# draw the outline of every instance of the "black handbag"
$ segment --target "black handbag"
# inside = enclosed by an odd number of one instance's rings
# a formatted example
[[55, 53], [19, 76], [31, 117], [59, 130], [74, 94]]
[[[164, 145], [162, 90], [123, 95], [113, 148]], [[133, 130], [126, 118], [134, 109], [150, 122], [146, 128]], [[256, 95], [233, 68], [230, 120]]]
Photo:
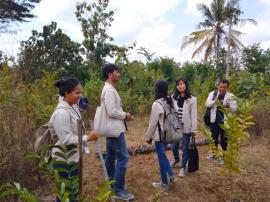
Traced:
[[[210, 120], [211, 112], [211, 108], [208, 107], [208, 109], [207, 107], [204, 115], [204, 122], [207, 127], [209, 127], [211, 124]], [[212, 101], [213, 100], [215, 99], [217, 95], [217, 91], [215, 91], [213, 95]]]
[[189, 153], [188, 170], [188, 172], [194, 172], [198, 170], [199, 168], [199, 156], [197, 148], [195, 143], [195, 139], [196, 138], [192, 137], [191, 146], [190, 144]]

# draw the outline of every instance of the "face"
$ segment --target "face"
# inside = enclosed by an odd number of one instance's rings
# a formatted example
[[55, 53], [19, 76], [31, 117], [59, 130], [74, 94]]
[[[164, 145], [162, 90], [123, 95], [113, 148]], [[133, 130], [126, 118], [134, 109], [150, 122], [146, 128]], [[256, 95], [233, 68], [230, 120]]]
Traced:
[[77, 104], [79, 101], [81, 96], [81, 92], [82, 88], [80, 84], [78, 84], [74, 89], [74, 90], [68, 93], [66, 92], [64, 100], [65, 99], [70, 105]]
[[179, 81], [178, 85], [176, 87], [179, 93], [181, 93], [185, 92], [186, 88], [186, 86], [184, 82], [183, 81]]
[[109, 73], [109, 77], [112, 81], [116, 83], [117, 82], [120, 80], [120, 72], [118, 70], [114, 70], [113, 73]]
[[219, 83], [218, 88], [220, 96], [221, 95], [225, 95], [227, 93], [228, 89], [228, 84], [226, 83]]

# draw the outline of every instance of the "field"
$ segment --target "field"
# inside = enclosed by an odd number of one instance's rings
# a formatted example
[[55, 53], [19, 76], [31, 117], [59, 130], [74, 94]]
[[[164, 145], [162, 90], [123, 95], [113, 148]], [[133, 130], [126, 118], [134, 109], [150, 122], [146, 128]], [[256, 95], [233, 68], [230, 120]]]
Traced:
[[[161, 202], [172, 202], [187, 201], [191, 202], [206, 201], [211, 201], [215, 202], [220, 201], [251, 201], [266, 202], [270, 201], [270, 174], [269, 170], [270, 166], [270, 140], [266, 137], [262, 137], [257, 139], [251, 138], [242, 146], [242, 155], [241, 166], [242, 172], [239, 174], [234, 174], [230, 177], [216, 161], [211, 161], [206, 159], [209, 150], [207, 145], [198, 147], [200, 158], [200, 168], [198, 172], [189, 174], [184, 178], [179, 178], [175, 185], [170, 185], [168, 193], [166, 193], [151, 187], [151, 183], [159, 180], [159, 169], [155, 153], [134, 155], [130, 156], [130, 159], [126, 178], [127, 182], [128, 190], [133, 193], [136, 197], [134, 201], [143, 202], [152, 201], [154, 198]], [[103, 174], [101, 164], [97, 157], [95, 146], [91, 142], [91, 154], [84, 157], [84, 181], [83, 185], [84, 193], [89, 200], [96, 194], [95, 187], [104, 182]], [[144, 140], [144, 134], [147, 128], [147, 118], [138, 118], [139, 121], [130, 124], [130, 128], [127, 134], [128, 146], [143, 144]], [[53, 196], [44, 196], [44, 201], [51, 201]], [[167, 154], [171, 160], [172, 155], [171, 151], [167, 151]], [[177, 176], [180, 168], [174, 168], [175, 173]], [[104, 143], [102, 139], [101, 140], [104, 149]]]

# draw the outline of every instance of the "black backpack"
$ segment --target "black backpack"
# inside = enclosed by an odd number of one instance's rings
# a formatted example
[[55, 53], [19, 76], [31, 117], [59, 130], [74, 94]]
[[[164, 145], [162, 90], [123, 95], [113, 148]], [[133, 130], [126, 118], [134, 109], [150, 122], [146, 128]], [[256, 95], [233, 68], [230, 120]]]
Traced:
[[[211, 107], [207, 107], [204, 115], [204, 122], [207, 127], [209, 127], [211, 124], [210, 120], [211, 112]], [[217, 95], [217, 91], [214, 91], [213, 97], [212, 100], [214, 100], [215, 99]]]

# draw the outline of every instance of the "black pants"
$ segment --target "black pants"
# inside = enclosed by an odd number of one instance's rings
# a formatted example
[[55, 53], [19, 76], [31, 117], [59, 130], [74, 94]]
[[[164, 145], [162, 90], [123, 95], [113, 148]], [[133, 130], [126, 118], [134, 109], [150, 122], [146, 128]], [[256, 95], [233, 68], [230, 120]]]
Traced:
[[222, 149], [225, 151], [227, 150], [227, 137], [225, 136], [225, 132], [220, 126], [220, 124], [215, 123], [211, 123], [210, 128], [211, 134], [215, 144], [217, 147], [218, 143], [219, 136], [220, 134], [220, 140]]

